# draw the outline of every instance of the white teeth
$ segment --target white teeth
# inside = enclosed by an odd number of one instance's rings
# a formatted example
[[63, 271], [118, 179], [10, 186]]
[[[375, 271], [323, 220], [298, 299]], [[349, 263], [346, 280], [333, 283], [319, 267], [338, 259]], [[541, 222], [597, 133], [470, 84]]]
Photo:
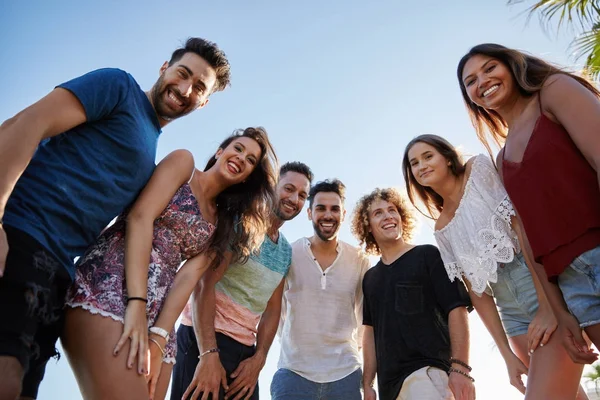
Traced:
[[499, 87], [499, 85], [493, 85], [493, 86], [489, 88], [485, 91], [483, 92], [482, 97], [486, 97], [490, 94], [496, 91]]
[[321, 226], [328, 228], [333, 227], [333, 223], [321, 223]]
[[169, 98], [173, 100], [175, 102], [180, 106], [183, 106], [183, 102], [178, 99], [173, 93], [169, 91], [168, 94]]
[[286, 204], [284, 202], [283, 207], [291, 211], [294, 211], [295, 209], [296, 208], [288, 204]]
[[387, 224], [383, 226], [383, 229], [393, 228], [396, 227], [396, 224]]

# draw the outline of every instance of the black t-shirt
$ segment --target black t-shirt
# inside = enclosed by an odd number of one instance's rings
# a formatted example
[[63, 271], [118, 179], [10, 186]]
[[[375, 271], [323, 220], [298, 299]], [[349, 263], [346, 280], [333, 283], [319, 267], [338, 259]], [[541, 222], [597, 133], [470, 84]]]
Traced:
[[458, 280], [451, 282], [448, 277], [438, 250], [434, 245], [423, 245], [414, 247], [388, 266], [381, 262], [367, 271], [363, 280], [364, 306], [363, 324], [373, 326], [377, 361], [378, 392], [381, 400], [396, 399], [405, 378], [413, 372], [426, 366], [436, 367], [446, 371], [450, 366], [449, 361], [451, 354], [448, 326], [448, 313], [456, 307], [470, 307], [470, 301], [464, 285]]

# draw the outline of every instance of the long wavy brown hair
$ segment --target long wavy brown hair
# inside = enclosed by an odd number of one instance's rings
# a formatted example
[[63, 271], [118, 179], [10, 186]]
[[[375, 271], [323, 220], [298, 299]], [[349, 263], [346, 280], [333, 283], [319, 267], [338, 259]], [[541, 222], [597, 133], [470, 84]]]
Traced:
[[[214, 252], [214, 258], [210, 266], [214, 269], [221, 263], [227, 250], [232, 251], [233, 255], [232, 262], [246, 262], [251, 253], [258, 251], [270, 224], [271, 213], [275, 202], [275, 187], [278, 177], [278, 160], [265, 129], [261, 127], [250, 127], [243, 130], [237, 130], [219, 145], [219, 149], [225, 149], [236, 139], [242, 137], [251, 138], [259, 144], [261, 151], [261, 156], [255, 168], [245, 181], [231, 186], [219, 194], [216, 199], [218, 220], [216, 230], [208, 250]], [[213, 156], [204, 167], [205, 172], [215, 165], [217, 159]]]
[[369, 229], [369, 209], [372, 203], [379, 199], [386, 201], [394, 205], [397, 209], [401, 218], [402, 236], [403, 240], [407, 242], [412, 239], [414, 229], [416, 225], [416, 220], [412, 208], [404, 197], [395, 188], [389, 188], [383, 189], [377, 188], [372, 192], [362, 197], [357, 203], [353, 211], [351, 229], [353, 234], [359, 242], [361, 246], [365, 245], [365, 254], [380, 256], [380, 249]]
[[574, 79], [600, 98], [600, 93], [593, 84], [583, 77], [577, 75], [555, 66], [539, 58], [524, 52], [493, 43], [475, 45], [467, 54], [462, 57], [458, 64], [457, 73], [460, 89], [472, 123], [479, 139], [493, 159], [490, 143], [490, 138], [497, 147], [502, 147], [507, 137], [508, 127], [506, 122], [495, 110], [489, 110], [479, 106], [470, 100], [462, 78], [464, 68], [469, 59], [476, 55], [482, 55], [496, 59], [507, 67], [511, 72], [512, 76], [521, 95], [525, 97], [530, 97], [539, 92], [548, 78], [553, 75], [558, 73], [567, 75]]
[[[420, 213], [429, 218], [437, 220], [443, 208], [443, 198], [439, 194], [429, 187], [423, 186], [417, 182], [412, 171], [408, 154], [413, 145], [420, 142], [425, 143], [435, 148], [444, 158], [450, 162], [449, 168], [452, 174], [457, 177], [461, 175], [465, 172], [465, 166], [462, 157], [454, 146], [442, 137], [431, 134], [425, 134], [416, 137], [409, 142], [405, 149], [403, 157], [402, 166], [406, 189], [410, 201]], [[426, 212], [423, 212], [416, 204], [417, 199], [425, 206]]]

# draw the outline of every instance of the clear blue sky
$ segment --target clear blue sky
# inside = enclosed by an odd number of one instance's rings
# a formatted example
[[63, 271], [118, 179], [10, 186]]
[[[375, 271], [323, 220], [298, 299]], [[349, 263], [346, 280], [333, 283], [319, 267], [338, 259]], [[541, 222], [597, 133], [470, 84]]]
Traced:
[[[0, 6], [0, 71], [4, 95], [0, 97], [0, 121], [9, 118], [53, 89], [55, 85], [96, 68], [117, 67], [130, 72], [145, 90], [151, 87], [158, 75], [159, 67], [187, 36], [201, 36], [217, 42], [228, 55], [232, 65], [232, 88], [214, 95], [206, 108], [165, 127], [159, 146], [158, 159], [177, 148], [190, 149], [202, 166], [217, 144], [234, 129], [261, 124], [267, 129], [281, 161], [300, 160], [310, 165], [319, 180], [338, 176], [347, 186], [347, 208], [351, 211], [358, 197], [378, 186], [403, 186], [400, 163], [405, 144], [419, 133], [439, 133], [472, 155], [482, 152], [466, 114], [455, 75], [457, 61], [471, 46], [483, 42], [494, 42], [530, 51], [557, 63], [573, 65], [568, 55], [569, 34], [545, 35], [536, 18], [526, 25], [525, 6], [507, 7], [506, 0], [414, 1], [252, 1], [207, 2], [203, 1], [26, 1], [6, 0]], [[472, 363], [479, 399], [517, 399], [522, 397], [509, 385], [504, 364], [485, 329], [473, 313]], [[81, 398], [65, 357], [58, 364], [51, 362], [39, 399], [77, 399]], [[262, 399], [269, 399], [268, 387], [276, 366], [280, 346], [275, 342], [260, 379]], [[282, 229], [290, 241], [313, 233], [304, 213]], [[424, 220], [415, 243], [434, 243], [430, 224]], [[346, 224], [342, 229], [341, 239], [355, 243]]]

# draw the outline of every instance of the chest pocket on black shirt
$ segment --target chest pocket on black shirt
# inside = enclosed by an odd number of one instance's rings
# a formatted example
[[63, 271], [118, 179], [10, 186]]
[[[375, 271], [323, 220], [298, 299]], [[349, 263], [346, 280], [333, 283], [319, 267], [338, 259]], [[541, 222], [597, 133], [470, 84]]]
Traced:
[[423, 290], [422, 285], [402, 283], [397, 283], [395, 287], [395, 310], [401, 314], [406, 315], [411, 315], [418, 314], [423, 312]]

